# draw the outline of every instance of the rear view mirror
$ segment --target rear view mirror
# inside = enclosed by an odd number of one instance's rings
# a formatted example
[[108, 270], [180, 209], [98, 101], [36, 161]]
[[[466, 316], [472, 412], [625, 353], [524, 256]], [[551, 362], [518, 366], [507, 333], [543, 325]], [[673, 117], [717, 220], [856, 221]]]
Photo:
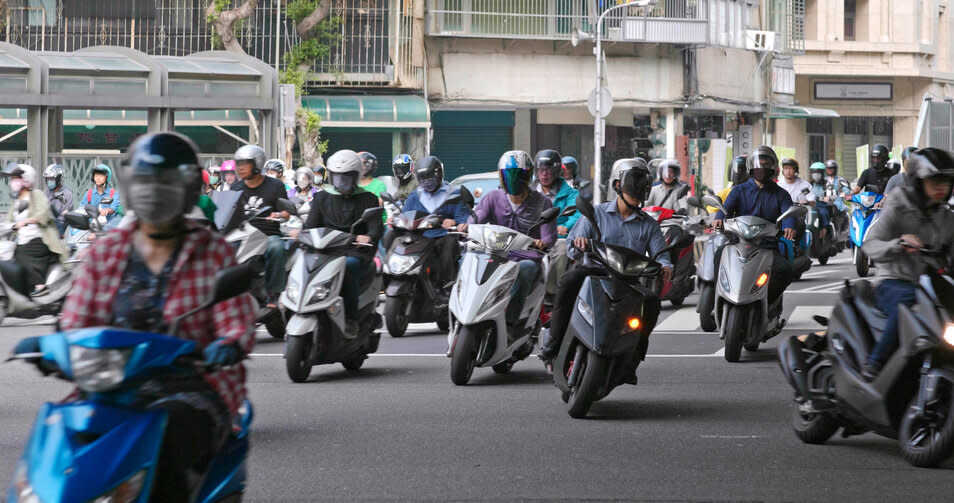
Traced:
[[369, 208], [365, 210], [359, 220], [352, 225], [351, 229], [351, 233], [356, 235], [361, 234], [360, 230], [362, 227], [369, 228], [374, 225], [383, 225], [383, 219], [385, 211], [384, 207], [375, 207], [373, 208]]
[[577, 210], [576, 206], [572, 205], [567, 207], [566, 207], [561, 214], [561, 216], [570, 216], [576, 213], [578, 211]]
[[719, 197], [711, 194], [707, 194], [703, 197], [702, 201], [705, 205], [715, 207], [722, 211], [723, 208], [722, 202]]
[[542, 212], [539, 218], [539, 221], [541, 224], [550, 222], [554, 220], [559, 216], [561, 212], [558, 207], [552, 207]]
[[77, 211], [71, 211], [64, 214], [64, 221], [72, 228], [80, 230], [89, 230], [89, 218], [84, 214]]
[[109, 197], [104, 197], [106, 198], [101, 199], [99, 203], [101, 205], [110, 205], [113, 203], [113, 199]]
[[444, 201], [444, 205], [453, 205], [457, 204], [461, 202], [461, 198], [459, 194], [455, 194], [455, 195], [450, 196]]
[[589, 199], [580, 194], [577, 198], [575, 206], [577, 211], [590, 222], [596, 233], [597, 237], [597, 241], [601, 241], [601, 234], [596, 221], [595, 214], [595, 209]]
[[206, 307], [222, 302], [240, 295], [251, 290], [253, 282], [264, 270], [264, 260], [261, 256], [241, 264], [220, 271], [216, 274], [212, 297], [206, 301]]
[[279, 198], [276, 202], [276, 211], [281, 212], [286, 212], [293, 216], [297, 216], [298, 210], [296, 205], [289, 200], [284, 198]]
[[690, 206], [698, 208], [703, 208], [704, 210], [704, 206], [698, 198], [694, 196], [690, 196], [687, 200], [687, 204]]
[[28, 208], [29, 204], [29, 200], [23, 199], [19, 199], [17, 202], [16, 207], [16, 211], [19, 212], [25, 211]]
[[460, 199], [460, 203], [465, 205], [469, 207], [473, 207], [475, 203], [474, 195], [470, 192], [466, 186], [461, 186], [459, 192]]
[[390, 194], [386, 192], [383, 192], [379, 194], [380, 199], [390, 204], [396, 204], [396, 199]]
[[688, 194], [690, 190], [690, 186], [687, 184], [680, 188], [676, 195], [676, 199], [680, 199], [687, 195]]
[[776, 221], [777, 224], [780, 224], [784, 219], [795, 217], [795, 218], [802, 217], [806, 214], [808, 210], [806, 206], [793, 205], [779, 217]]

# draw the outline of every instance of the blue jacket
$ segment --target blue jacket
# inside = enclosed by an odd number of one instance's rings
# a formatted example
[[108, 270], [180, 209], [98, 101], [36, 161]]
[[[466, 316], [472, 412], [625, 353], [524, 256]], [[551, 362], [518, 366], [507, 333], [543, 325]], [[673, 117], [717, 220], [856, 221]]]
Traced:
[[[561, 177], [558, 181], [560, 187], [553, 202], [553, 206], [558, 208], [562, 211], [567, 207], [575, 205], [579, 192], [563, 179]], [[569, 216], [561, 216], [557, 218], [556, 225], [565, 227], [571, 230], [581, 215], [577, 212]], [[542, 195], [542, 190], [538, 185], [538, 190]]]
[[[436, 213], [446, 218], [455, 220], [458, 224], [462, 223], [466, 223], [470, 215], [468, 208], [462, 204], [445, 204], [437, 209]], [[402, 213], [417, 211], [429, 214], [430, 212], [423, 204], [420, 199], [419, 191], [424, 189], [418, 188], [409, 194], [403, 206]], [[424, 232], [424, 236], [431, 238], [440, 237], [447, 234], [447, 231], [443, 229], [431, 229]], [[459, 193], [459, 189], [455, 189], [448, 192], [448, 198]]]
[[[761, 189], [753, 178], [733, 188], [723, 204], [726, 213], [731, 217], [753, 215], [773, 222], [793, 205], [790, 194], [773, 182], [767, 182]], [[795, 228], [795, 219], [790, 217], [782, 221], [782, 229]], [[722, 220], [727, 216], [719, 210], [714, 218]]]
[[119, 192], [115, 188], [111, 187], [107, 184], [103, 193], [101, 194], [94, 189], [88, 189], [84, 195], [80, 204], [82, 206], [90, 206], [97, 209], [101, 200], [108, 197], [112, 197], [113, 201], [108, 207], [114, 211], [107, 217], [107, 221], [111, 221], [115, 218], [119, 216], [120, 200]]

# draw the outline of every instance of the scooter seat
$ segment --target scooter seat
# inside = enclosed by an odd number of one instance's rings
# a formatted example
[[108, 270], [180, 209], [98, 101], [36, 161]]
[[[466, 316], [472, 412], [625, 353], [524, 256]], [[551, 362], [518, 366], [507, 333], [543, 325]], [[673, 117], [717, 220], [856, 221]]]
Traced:
[[14, 262], [0, 262], [0, 276], [8, 287], [24, 296], [29, 296], [32, 286], [29, 281], [26, 269]]
[[887, 321], [886, 315], [878, 308], [876, 291], [870, 282], [866, 280], [859, 280], [854, 285], [856, 297], [855, 303], [870, 331], [871, 343], [873, 345], [883, 332]]

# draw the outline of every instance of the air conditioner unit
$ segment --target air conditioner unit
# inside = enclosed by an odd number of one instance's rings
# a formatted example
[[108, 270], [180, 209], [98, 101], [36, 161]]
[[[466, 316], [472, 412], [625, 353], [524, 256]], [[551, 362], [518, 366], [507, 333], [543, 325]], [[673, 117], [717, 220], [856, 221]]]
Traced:
[[777, 51], [781, 44], [780, 34], [772, 31], [746, 30], [745, 43], [746, 50], [761, 51]]

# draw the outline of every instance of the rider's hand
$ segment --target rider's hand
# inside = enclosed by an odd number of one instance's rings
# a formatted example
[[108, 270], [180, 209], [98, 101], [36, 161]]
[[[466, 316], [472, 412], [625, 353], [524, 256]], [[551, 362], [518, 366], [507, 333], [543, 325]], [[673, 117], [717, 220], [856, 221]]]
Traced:
[[569, 231], [569, 229], [567, 227], [563, 226], [558, 226], [557, 229], [558, 234], [561, 235], [567, 235]]
[[268, 218], [273, 219], [283, 219], [282, 214], [282, 212], [273, 212], [271, 213], [270, 213]]
[[790, 240], [794, 240], [795, 236], [795, 230], [796, 229], [790, 228], [783, 230], [783, 237], [786, 239]]
[[723, 225], [723, 220], [719, 219], [715, 219], [711, 221], [711, 226], [714, 228], [721, 228]]
[[219, 339], [205, 347], [203, 352], [206, 362], [211, 365], [222, 366], [234, 365], [243, 359], [242, 352], [235, 342], [230, 342], [225, 339]]
[[300, 229], [294, 228], [296, 229], [289, 229], [287, 233], [289, 237], [296, 238], [300, 235]]
[[104, 208], [99, 210], [99, 215], [102, 216], [107, 216], [109, 215], [111, 210], [108, 208]]
[[876, 202], [872, 207], [874, 209], [880, 209], [882, 206], [883, 201], [878, 201], [880, 202]]
[[673, 269], [670, 267], [663, 267], [661, 274], [661, 278], [663, 282], [667, 282], [671, 280], [673, 275]]
[[923, 242], [919, 239], [917, 235], [911, 234], [903, 234], [901, 237], [901, 241], [907, 245], [909, 245], [904, 247], [905, 251], [909, 253], [917, 253], [921, 247], [923, 249]]
[[466, 223], [462, 223], [457, 225], [457, 231], [460, 232], [466, 232], [467, 230], [468, 224]]
[[359, 235], [355, 237], [355, 242], [363, 244], [368, 244], [372, 241], [371, 240], [370, 236], [366, 235]]
[[442, 223], [442, 227], [445, 229], [450, 229], [456, 225], [457, 224], [455, 220], [451, 219], [444, 219]]
[[589, 246], [589, 241], [587, 238], [579, 237], [573, 240], [573, 246], [581, 251], [586, 251]]
[[540, 239], [535, 239], [532, 244], [533, 247], [542, 250], [546, 247], [545, 243]]

